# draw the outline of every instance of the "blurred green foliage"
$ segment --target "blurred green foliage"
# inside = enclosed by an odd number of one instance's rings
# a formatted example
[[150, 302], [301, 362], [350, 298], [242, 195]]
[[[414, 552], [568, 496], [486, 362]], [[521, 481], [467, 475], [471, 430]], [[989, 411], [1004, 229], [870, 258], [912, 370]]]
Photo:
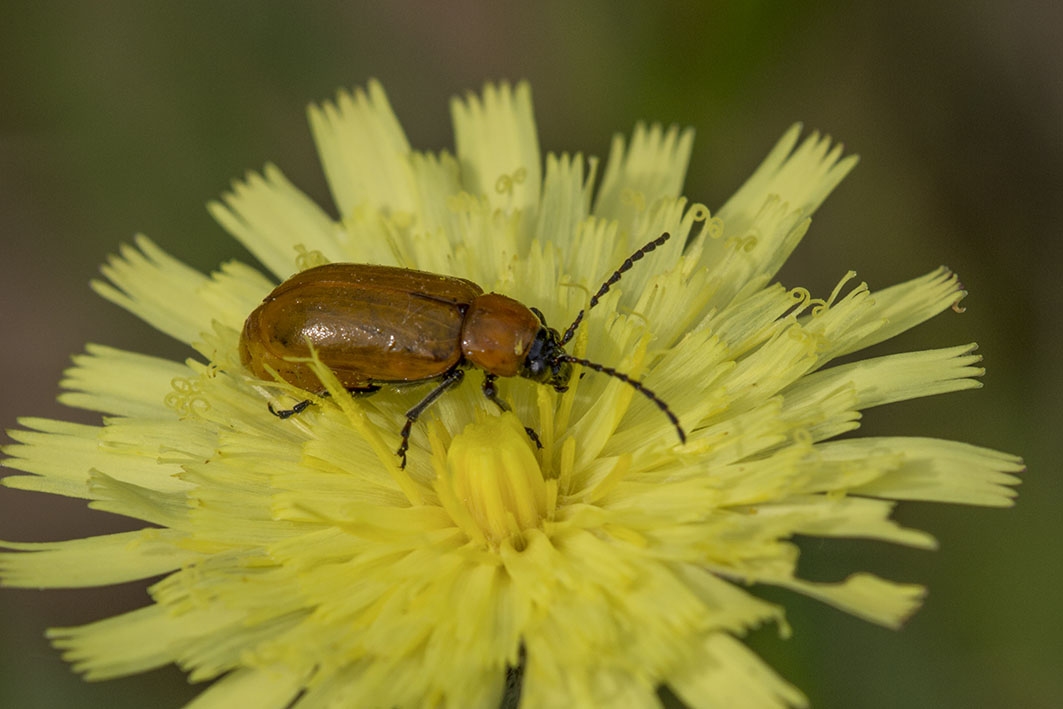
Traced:
[[[901, 633], [883, 630], [796, 595], [765, 589], [763, 594], [788, 606], [795, 637], [781, 641], [773, 628], [755, 633], [750, 642], [820, 707], [1050, 707], [1062, 697], [1063, 631], [1057, 594], [1061, 578], [1059, 439], [1061, 384], [1060, 196], [1063, 192], [1063, 57], [1057, 36], [1063, 17], [1059, 3], [656, 3], [362, 3], [196, 2], [6, 2], [0, 10], [0, 192], [3, 415], [0, 426], [13, 427], [18, 414], [93, 419], [55, 404], [56, 383], [69, 357], [90, 340], [178, 358], [189, 352], [91, 294], [86, 285], [105, 256], [139, 230], [200, 270], [249, 255], [211, 221], [202, 205], [244, 172], [271, 161], [322, 204], [330, 204], [304, 119], [305, 105], [374, 76], [382, 80], [413, 144], [426, 150], [451, 146], [447, 98], [498, 77], [531, 80], [544, 149], [606, 154], [611, 135], [643, 119], [694, 125], [699, 133], [685, 193], [715, 208], [737, 187], [790, 123], [798, 120], [843, 139], [863, 162], [816, 215], [812, 229], [780, 278], [824, 295], [850, 267], [876, 289], [947, 264], [958, 271], [971, 293], [964, 316], [948, 313], [875, 352], [936, 347], [978, 340], [988, 368], [985, 389], [888, 407], [865, 415], [865, 433], [931, 435], [974, 442], [1023, 454], [1030, 468], [1016, 509], [1006, 511], [913, 504], [898, 507], [900, 521], [935, 533], [943, 549], [929, 554], [850, 540], [806, 544], [806, 574], [827, 580], [860, 568], [931, 587], [928, 602]], [[176, 707], [198, 692], [174, 669], [90, 686], [71, 673], [41, 636], [46, 626], [81, 623], [143, 604], [142, 584], [94, 591], [0, 591], [0, 707]], [[80, 502], [0, 491], [0, 539], [61, 539], [129, 528], [132, 522], [86, 511]]]

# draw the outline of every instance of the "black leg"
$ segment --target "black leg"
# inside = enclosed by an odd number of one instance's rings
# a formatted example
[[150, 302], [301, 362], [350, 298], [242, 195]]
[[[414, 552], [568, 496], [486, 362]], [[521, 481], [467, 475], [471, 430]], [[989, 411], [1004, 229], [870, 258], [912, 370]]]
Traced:
[[[267, 404], [268, 410], [274, 415], [281, 419], [286, 419], [292, 416], [300, 413], [310, 406], [313, 402], [309, 399], [296, 403], [291, 409], [279, 410], [274, 409], [272, 403]], [[353, 395], [365, 395], [370, 394], [380, 389], [380, 385], [368, 385], [370, 386], [359, 388], [350, 388], [346, 390]], [[331, 395], [327, 390], [317, 395], [323, 399]]]
[[297, 403], [290, 409], [277, 410], [273, 408], [272, 401], [267, 404], [268, 411], [282, 420], [300, 413], [310, 406], [312, 400], [304, 400]]
[[437, 386], [431, 391], [416, 405], [406, 413], [406, 422], [401, 431], [401, 444], [396, 453], [401, 459], [400, 468], [404, 469], [406, 465], [406, 455], [409, 445], [409, 438], [413, 424], [422, 413], [448, 389], [460, 383], [464, 376], [464, 370], [455, 368], [442, 375]]
[[352, 395], [369, 395], [381, 389], [382, 385], [367, 385], [369, 386], [358, 388], [348, 388], [347, 391]]
[[485, 372], [483, 381], [481, 386], [483, 394], [500, 408], [501, 411], [509, 411], [510, 407], [498, 398], [498, 391], [495, 383], [498, 376]]
[[[495, 383], [498, 376], [485, 372], [482, 390], [486, 398], [495, 403], [503, 412], [510, 411], [510, 407], [504, 402], [498, 398], [498, 392]], [[531, 427], [524, 427], [529, 437], [536, 445], [540, 450], [543, 447], [537, 434]]]

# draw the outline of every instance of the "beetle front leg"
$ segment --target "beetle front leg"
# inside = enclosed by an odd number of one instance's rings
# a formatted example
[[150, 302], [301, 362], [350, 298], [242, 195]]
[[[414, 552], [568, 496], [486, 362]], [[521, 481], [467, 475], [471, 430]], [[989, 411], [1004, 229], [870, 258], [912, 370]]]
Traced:
[[407, 462], [406, 458], [412, 426], [421, 414], [448, 389], [460, 383], [464, 376], [464, 371], [456, 367], [443, 374], [437, 387], [431, 391], [416, 405], [405, 414], [407, 420], [401, 431], [401, 444], [396, 453], [401, 459], [400, 469], [404, 469]]
[[[485, 372], [484, 379], [481, 387], [485, 397], [495, 403], [503, 412], [512, 410], [507, 404], [498, 398], [498, 391], [495, 382], [498, 376]], [[536, 432], [532, 428], [525, 426], [525, 430], [530, 439], [536, 444], [537, 448], [542, 449], [542, 444]]]

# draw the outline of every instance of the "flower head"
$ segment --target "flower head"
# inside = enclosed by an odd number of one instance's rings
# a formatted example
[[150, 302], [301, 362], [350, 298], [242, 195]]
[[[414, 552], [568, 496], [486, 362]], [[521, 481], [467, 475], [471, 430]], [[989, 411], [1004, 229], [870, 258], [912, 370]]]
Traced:
[[[94, 290], [199, 352], [183, 364], [91, 344], [64, 379], [62, 402], [106, 414], [101, 426], [25, 418], [4, 464], [30, 474], [4, 478], [7, 486], [89, 499], [90, 506], [148, 522], [140, 531], [53, 543], [5, 543], [0, 572], [8, 586], [89, 587], [157, 576], [145, 608], [80, 627], [49, 630], [56, 647], [89, 679], [105, 679], [176, 662], [196, 681], [215, 680], [196, 706], [498, 706], [509, 669], [524, 663], [523, 707], [655, 705], [662, 684], [692, 706], [787, 706], [805, 700], [738, 640], [748, 629], [768, 621], [783, 623], [782, 610], [746, 590], [753, 581], [795, 589], [879, 624], [896, 626], [917, 607], [924, 590], [859, 572], [835, 584], [800, 579], [793, 535], [865, 537], [930, 549], [933, 538], [890, 521], [894, 501], [908, 499], [1009, 506], [1019, 459], [971, 445], [926, 438], [837, 438], [857, 427], [861, 410], [880, 404], [979, 386], [973, 344], [832, 365], [833, 360], [889, 338], [960, 302], [963, 287], [946, 268], [877, 292], [847, 274], [825, 298], [772, 282], [776, 272], [807, 230], [810, 215], [855, 163], [827, 138], [788, 131], [749, 180], [716, 213], [679, 195], [692, 144], [692, 131], [639, 125], [630, 140], [616, 137], [596, 191], [597, 159], [539, 153], [528, 86], [497, 85], [452, 102], [457, 154], [412, 151], [378, 84], [310, 108], [310, 120], [339, 215], [335, 220], [270, 165], [236, 184], [210, 211], [270, 272], [232, 261], [207, 277], [176, 261], [143, 236], [110, 260]], [[621, 379], [579, 367], [564, 392], [518, 377], [497, 380], [505, 413], [482, 395], [474, 369], [412, 426], [407, 467], [395, 455], [406, 413], [433, 386], [385, 387], [371, 396], [350, 397], [316, 353], [309, 363], [322, 385], [307, 410], [282, 422], [268, 411], [309, 397], [286, 381], [257, 378], [240, 363], [239, 340], [244, 320], [280, 280], [325, 261], [393, 265], [464, 278], [541, 310], [552, 327], [562, 328], [589, 304], [590, 294], [639, 246], [667, 232], [673, 237], [627, 271], [583, 318], [567, 350], [640, 381], [676, 415], [687, 441], [655, 402]]]

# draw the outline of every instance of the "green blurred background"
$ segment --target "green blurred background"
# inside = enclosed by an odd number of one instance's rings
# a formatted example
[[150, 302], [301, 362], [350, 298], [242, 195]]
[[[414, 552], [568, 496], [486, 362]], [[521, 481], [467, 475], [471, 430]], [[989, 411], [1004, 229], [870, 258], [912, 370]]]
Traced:
[[[3, 429], [22, 414], [94, 420], [54, 403], [60, 372], [88, 340], [179, 358], [185, 349], [92, 294], [86, 285], [105, 256], [139, 230], [200, 270], [246, 253], [209, 218], [203, 205], [243, 172], [273, 160], [299, 187], [330, 204], [304, 118], [305, 105], [374, 76], [382, 80], [414, 146], [433, 149], [452, 146], [447, 98], [495, 78], [531, 80], [543, 148], [606, 155], [611, 134], [644, 119], [692, 125], [699, 131], [685, 193], [715, 208], [740, 184], [787, 126], [798, 120], [839, 137], [863, 162], [824, 205], [781, 279], [823, 295], [850, 267], [876, 289], [946, 264], [957, 270], [971, 293], [963, 316], [949, 312], [875, 352], [936, 347], [978, 340], [988, 369], [982, 389], [868, 411], [866, 433], [931, 435], [968, 441], [1023, 454], [1029, 465], [1017, 507], [1008, 511], [907, 503], [896, 514], [903, 523], [934, 532], [942, 549], [928, 553], [863, 542], [806, 543], [803, 573], [826, 580], [860, 568], [931, 587], [926, 605], [901, 632], [883, 630], [796, 595], [767, 590], [764, 594], [787, 605], [795, 637], [781, 641], [773, 630], [755, 634], [751, 643], [821, 707], [1055, 707], [1063, 696], [1060, 439], [1062, 289], [1059, 284], [1063, 138], [1063, 5], [1056, 2], [737, 3], [733, 4], [535, 3], [9, 2], [0, 7], [0, 192]], [[177, 707], [197, 693], [174, 668], [103, 684], [83, 684], [41, 637], [47, 626], [78, 624], [143, 604], [143, 583], [74, 591], [0, 590], [0, 707]], [[0, 539], [53, 540], [128, 529], [130, 521], [86, 510], [81, 502], [0, 489]]]

